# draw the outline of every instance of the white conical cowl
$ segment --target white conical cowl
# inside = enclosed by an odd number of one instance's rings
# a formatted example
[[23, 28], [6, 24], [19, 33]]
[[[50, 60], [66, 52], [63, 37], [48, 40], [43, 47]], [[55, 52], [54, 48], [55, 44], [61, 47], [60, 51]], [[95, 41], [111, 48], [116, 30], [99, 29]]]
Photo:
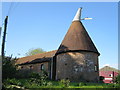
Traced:
[[78, 8], [78, 10], [73, 20], [72, 19], [72, 23], [74, 21], [80, 21], [81, 17], [80, 19], [81, 15], [81, 9], [83, 8]]

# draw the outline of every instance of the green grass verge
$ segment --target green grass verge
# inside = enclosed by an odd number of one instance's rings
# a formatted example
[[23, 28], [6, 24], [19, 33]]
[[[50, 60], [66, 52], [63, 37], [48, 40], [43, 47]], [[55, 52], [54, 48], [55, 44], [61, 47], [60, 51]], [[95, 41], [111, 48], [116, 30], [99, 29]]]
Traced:
[[16, 88], [14, 87], [16, 84], [16, 87], [20, 86], [18, 87], [29, 88], [96, 88], [94, 89], [99, 88], [120, 88], [120, 85], [118, 84], [112, 84], [98, 83], [76, 83], [70, 82], [68, 87], [65, 87], [59, 84], [61, 82], [55, 81], [46, 80], [47, 85], [46, 86], [42, 86], [38, 83], [34, 82], [31, 82], [30, 79], [8, 79], [3, 82], [4, 88]]

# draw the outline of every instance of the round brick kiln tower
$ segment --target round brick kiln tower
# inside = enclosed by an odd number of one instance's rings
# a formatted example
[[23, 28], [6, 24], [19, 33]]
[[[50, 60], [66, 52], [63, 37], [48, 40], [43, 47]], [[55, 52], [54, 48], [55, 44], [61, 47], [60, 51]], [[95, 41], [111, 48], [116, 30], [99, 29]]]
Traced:
[[100, 55], [94, 44], [88, 34], [80, 20], [80, 18], [81, 8], [79, 8], [77, 12], [75, 17], [74, 18], [70, 27], [61, 44], [57, 52], [56, 53], [55, 58], [53, 62], [54, 67], [53, 72], [53, 78], [54, 76], [56, 80], [65, 79], [69, 79], [71, 81], [75, 81], [94, 82], [98, 82], [99, 78], [99, 71], [98, 56]]

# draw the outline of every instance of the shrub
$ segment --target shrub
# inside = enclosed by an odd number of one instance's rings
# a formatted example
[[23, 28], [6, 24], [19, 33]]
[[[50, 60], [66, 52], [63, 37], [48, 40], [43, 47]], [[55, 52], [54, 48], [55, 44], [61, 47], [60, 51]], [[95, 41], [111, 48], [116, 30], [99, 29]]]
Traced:
[[20, 81], [15, 79], [7, 79], [6, 82], [10, 83], [8, 84], [20, 85], [21, 85]]
[[59, 85], [63, 87], [68, 87], [70, 82], [71, 81], [67, 80], [62, 79], [61, 81], [60, 79]]
[[103, 76], [100, 76], [99, 79], [100, 80], [99, 83], [104, 83], [104, 80], [103, 82], [104, 78]]
[[9, 78], [15, 78], [15, 76], [17, 72], [16, 66], [12, 64], [12, 60], [13, 62], [12, 57], [5, 57], [3, 61], [2, 59], [2, 78], [3, 80]]
[[116, 88], [120, 88], [120, 84], [114, 84], [115, 89]]
[[115, 87], [113, 83], [112, 85], [111, 83], [107, 85], [109, 88], [114, 88]]
[[46, 82], [47, 77], [46, 73], [43, 71], [40, 73], [34, 73], [36, 72], [31, 73], [30, 78], [31, 76], [30, 82], [32, 83], [36, 83], [41, 86], [46, 86], [47, 84], [47, 80]]
[[35, 78], [39, 79], [40, 75], [41, 74], [33, 72], [29, 74], [30, 79], [31, 78]]
[[53, 85], [52, 82], [48, 82], [47, 85], [48, 86], [52, 86]]
[[115, 78], [115, 82], [119, 84], [120, 84], [120, 74]]
[[85, 85], [82, 81], [81, 83], [80, 81], [79, 86], [84, 86]]
[[18, 72], [16, 74], [15, 78], [21, 79], [24, 78], [30, 78], [32, 76], [30, 76], [32, 72], [29, 70], [26, 69], [22, 70], [18, 70]]

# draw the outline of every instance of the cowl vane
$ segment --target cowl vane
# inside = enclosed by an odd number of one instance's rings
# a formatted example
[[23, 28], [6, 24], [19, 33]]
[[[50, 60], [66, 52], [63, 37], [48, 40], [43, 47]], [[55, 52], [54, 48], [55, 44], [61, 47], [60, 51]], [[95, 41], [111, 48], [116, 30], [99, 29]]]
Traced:
[[73, 20], [72, 19], [72, 23], [74, 21], [80, 21], [81, 19], [81, 12], [82, 8], [78, 8], [78, 10]]

